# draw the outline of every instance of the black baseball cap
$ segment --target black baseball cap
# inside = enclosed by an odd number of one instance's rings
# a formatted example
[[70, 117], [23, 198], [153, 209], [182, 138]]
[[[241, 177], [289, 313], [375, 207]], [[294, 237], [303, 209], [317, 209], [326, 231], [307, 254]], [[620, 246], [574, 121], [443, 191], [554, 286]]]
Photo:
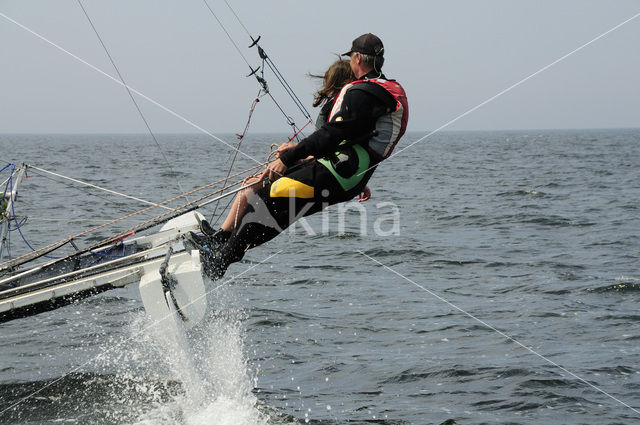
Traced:
[[352, 53], [357, 52], [373, 56], [384, 56], [384, 47], [382, 42], [379, 37], [371, 33], [367, 33], [360, 36], [353, 40], [351, 48], [348, 52], [343, 53], [341, 56], [350, 56]]

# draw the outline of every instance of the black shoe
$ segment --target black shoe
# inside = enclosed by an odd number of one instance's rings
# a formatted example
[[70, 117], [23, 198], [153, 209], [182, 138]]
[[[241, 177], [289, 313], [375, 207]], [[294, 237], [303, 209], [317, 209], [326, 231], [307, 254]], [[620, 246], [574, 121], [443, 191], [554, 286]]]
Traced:
[[201, 235], [193, 232], [189, 232], [188, 237], [182, 239], [188, 239], [195, 244], [198, 248], [202, 246], [207, 246], [211, 249], [215, 251], [219, 250], [222, 245], [230, 238], [231, 232], [220, 229], [211, 234], [205, 233]]
[[220, 229], [216, 231], [211, 236], [212, 241], [212, 245], [216, 245], [216, 249], [221, 246], [228, 241], [230, 237], [232, 232]]
[[204, 274], [212, 280], [216, 280], [220, 278], [225, 274], [227, 267], [223, 259], [223, 255], [219, 249], [219, 245], [216, 247], [212, 247], [210, 243], [212, 238], [198, 235], [193, 232], [189, 232], [183, 235], [183, 242], [186, 250], [198, 250], [203, 268]]
[[216, 231], [210, 224], [206, 219], [204, 219], [199, 221], [199, 223], [200, 231], [206, 236], [213, 236], [216, 232]]
[[206, 235], [201, 235], [193, 232], [189, 232], [183, 236], [183, 240], [185, 241], [185, 245], [193, 245], [191, 249], [198, 249], [203, 246], [210, 244], [209, 239]]

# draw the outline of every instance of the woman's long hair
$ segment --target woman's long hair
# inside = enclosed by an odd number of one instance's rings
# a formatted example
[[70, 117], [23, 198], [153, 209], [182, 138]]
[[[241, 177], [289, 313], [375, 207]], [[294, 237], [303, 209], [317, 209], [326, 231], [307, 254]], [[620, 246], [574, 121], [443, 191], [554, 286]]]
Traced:
[[354, 80], [355, 77], [351, 68], [349, 60], [339, 59], [332, 63], [326, 71], [323, 76], [319, 75], [309, 74], [310, 77], [314, 78], [323, 79], [323, 86], [315, 93], [314, 98], [313, 106], [316, 107], [326, 102], [336, 96], [345, 85]]

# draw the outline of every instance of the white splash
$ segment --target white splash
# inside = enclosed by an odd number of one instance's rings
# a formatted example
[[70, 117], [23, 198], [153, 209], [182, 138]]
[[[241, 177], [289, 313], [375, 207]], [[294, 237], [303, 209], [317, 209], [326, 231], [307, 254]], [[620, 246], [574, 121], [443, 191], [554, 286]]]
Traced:
[[154, 332], [149, 331], [140, 339], [137, 350], [141, 350], [144, 356], [154, 356], [146, 362], [155, 369], [152, 373], [166, 382], [178, 382], [181, 391], [167, 399], [166, 395], [157, 399], [150, 408], [139, 416], [136, 423], [140, 425], [165, 424], [203, 425], [207, 424], [228, 425], [267, 425], [267, 417], [257, 409], [257, 399], [252, 392], [253, 384], [243, 350], [244, 331], [240, 312], [236, 310], [226, 310], [211, 315], [181, 342], [169, 340], [162, 335], [162, 326], [156, 327]]
[[616, 277], [615, 280], [618, 281], [636, 281], [640, 282], [640, 278], [630, 276], [626, 276], [622, 275], [623, 276]]

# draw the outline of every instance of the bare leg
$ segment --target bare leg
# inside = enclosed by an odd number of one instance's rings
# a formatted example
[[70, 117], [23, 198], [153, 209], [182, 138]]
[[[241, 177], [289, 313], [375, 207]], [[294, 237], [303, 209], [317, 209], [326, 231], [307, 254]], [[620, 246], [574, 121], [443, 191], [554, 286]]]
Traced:
[[[222, 230], [231, 232], [235, 229], [237, 222], [242, 216], [248, 204], [247, 199], [247, 191], [251, 191], [253, 192], [257, 191], [260, 185], [255, 185], [240, 192], [235, 198], [231, 208], [221, 227]], [[258, 180], [258, 177], [245, 180], [244, 184], [252, 183]]]

